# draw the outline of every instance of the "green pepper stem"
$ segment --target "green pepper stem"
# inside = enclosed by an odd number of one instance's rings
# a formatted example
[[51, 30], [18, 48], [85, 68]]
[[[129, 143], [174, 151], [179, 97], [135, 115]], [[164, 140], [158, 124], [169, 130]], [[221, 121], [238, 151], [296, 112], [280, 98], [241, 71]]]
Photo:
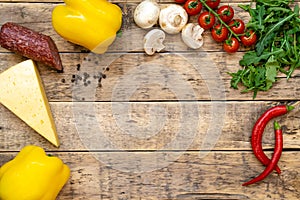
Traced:
[[232, 37], [232, 34], [235, 38], [236, 36], [236, 38], [240, 43], [240, 39], [238, 35], [234, 33], [230, 27], [224, 22], [216, 12], [205, 3], [205, 0], [199, 0], [206, 8], [207, 9], [212, 13], [213, 13], [215, 17], [219, 20], [219, 22], [229, 30], [231, 34]]

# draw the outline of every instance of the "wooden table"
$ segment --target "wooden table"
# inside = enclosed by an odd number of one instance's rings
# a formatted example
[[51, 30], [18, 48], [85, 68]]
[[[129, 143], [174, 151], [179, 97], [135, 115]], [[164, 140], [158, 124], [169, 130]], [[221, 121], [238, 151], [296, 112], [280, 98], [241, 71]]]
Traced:
[[[12, 159], [23, 146], [31, 144], [43, 147], [46, 151], [63, 159], [71, 168], [71, 177], [59, 195], [58, 199], [237, 199], [300, 199], [300, 150], [300, 128], [299, 107], [287, 115], [277, 119], [284, 127], [284, 150], [279, 165], [283, 171], [279, 177], [275, 172], [262, 182], [248, 187], [241, 187], [242, 183], [259, 174], [264, 168], [253, 155], [250, 142], [251, 130], [256, 120], [265, 110], [273, 105], [299, 100], [300, 70], [295, 71], [294, 76], [287, 82], [283, 75], [270, 92], [260, 93], [254, 101], [251, 93], [241, 94], [239, 90], [230, 89], [230, 77], [226, 72], [234, 72], [239, 69], [238, 63], [246, 49], [241, 48], [239, 52], [231, 55], [223, 52], [221, 45], [212, 41], [209, 31], [204, 34], [204, 46], [198, 50], [191, 50], [185, 46], [178, 35], [166, 35], [164, 52], [149, 57], [144, 54], [142, 40], [147, 31], [139, 28], [133, 22], [133, 11], [139, 1], [114, 1], [122, 8], [124, 15], [122, 30], [122, 36], [117, 39], [106, 54], [97, 56], [88, 52], [84, 48], [71, 44], [60, 37], [53, 29], [51, 23], [51, 11], [59, 3], [64, 3], [59, 0], [1, 0], [0, 5], [0, 24], [10, 21], [16, 22], [52, 37], [58, 46], [64, 67], [64, 73], [59, 73], [38, 62], [38, 66], [56, 123], [61, 144], [59, 148], [54, 147], [0, 104], [0, 165]], [[0, 47], [0, 72], [26, 59]], [[263, 144], [266, 152], [269, 156], [273, 153], [274, 139], [271, 123], [266, 127]], [[247, 21], [250, 17], [238, 7], [238, 3], [250, 3], [245, 0], [224, 0], [223, 4], [233, 5], [237, 16]], [[97, 75], [102, 75], [101, 84]], [[163, 0], [159, 3], [167, 3], [169, 0]], [[193, 16], [190, 21], [197, 21]]]

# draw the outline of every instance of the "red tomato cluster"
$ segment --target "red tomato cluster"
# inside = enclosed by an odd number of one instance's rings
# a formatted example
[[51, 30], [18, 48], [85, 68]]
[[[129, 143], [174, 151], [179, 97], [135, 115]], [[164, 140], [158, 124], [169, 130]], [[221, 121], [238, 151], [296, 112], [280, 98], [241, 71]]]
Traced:
[[[198, 0], [175, 0], [175, 2], [182, 4], [189, 16], [193, 16], [199, 14], [198, 22], [201, 27], [206, 30], [211, 30], [211, 35], [213, 39], [217, 42], [223, 42], [223, 48], [226, 52], [230, 53], [234, 53], [238, 50], [240, 46], [240, 42], [245, 46], [251, 46], [256, 43], [257, 37], [255, 33], [251, 30], [246, 30], [244, 22], [240, 19], [234, 19], [234, 10], [231, 6], [227, 5], [223, 5], [219, 7], [220, 3], [220, 0], [205, 0], [205, 4], [211, 8], [210, 10], [206, 9], [201, 10], [206, 7]], [[223, 23], [220, 22], [222, 19]]]

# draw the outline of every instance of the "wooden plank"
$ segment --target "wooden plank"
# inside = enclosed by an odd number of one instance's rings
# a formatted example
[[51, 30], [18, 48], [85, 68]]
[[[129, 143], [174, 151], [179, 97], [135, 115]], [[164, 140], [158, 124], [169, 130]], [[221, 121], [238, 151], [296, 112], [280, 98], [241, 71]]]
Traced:
[[[102, 152], [98, 153], [78, 152], [59, 153], [55, 152], [49, 152], [52, 154], [59, 157], [71, 167], [71, 177], [59, 195], [58, 199], [90, 199], [92, 200], [103, 199], [182, 199], [186, 200], [197, 199], [291, 199], [300, 199], [300, 184], [299, 180], [300, 169], [299, 152], [290, 151], [283, 153], [279, 163], [283, 173], [279, 176], [274, 172], [262, 182], [248, 187], [242, 187], [241, 184], [259, 174], [264, 168], [256, 159], [251, 152], [213, 152], [203, 155], [198, 152], [162, 152], [158, 153], [152, 152], [133, 152], [129, 153], [123, 152]], [[1, 154], [0, 165], [14, 157], [15, 153]]]
[[[38, 64], [45, 88], [49, 101], [114, 101], [118, 95], [120, 101], [129, 99], [133, 101], [174, 100], [252, 100], [252, 93], [241, 93], [242, 88], [239, 90], [230, 89], [230, 82], [231, 78], [228, 72], [235, 72], [240, 68], [237, 64], [239, 59], [242, 57], [242, 53], [238, 53], [230, 55], [221, 52], [207, 53], [176, 53], [158, 54], [154, 56], [146, 56], [140, 53], [114, 54], [97, 55], [84, 53], [80, 54], [61, 53], [64, 69], [64, 73], [58, 73], [50, 68], [39, 63]], [[293, 77], [287, 81], [283, 75], [269, 92], [260, 92], [255, 100], [296, 100], [300, 97], [298, 86], [300, 81], [299, 70], [296, 70]], [[0, 58], [3, 62], [0, 63], [0, 72], [26, 59], [11, 53], [2, 53]], [[101, 85], [99, 85], [99, 73], [105, 74], [105, 78], [101, 78]], [[136, 91], [131, 91], [128, 89], [136, 89]], [[106, 70], [102, 68], [109, 68], [109, 71]]]
[[[21, 146], [28, 144], [33, 144], [41, 146], [51, 150], [69, 151], [84, 150], [118, 151], [121, 150], [141, 150], [145, 151], [162, 150], [207, 150], [211, 149], [218, 150], [251, 150], [250, 140], [252, 127], [257, 119], [265, 110], [274, 105], [274, 102], [155, 102], [107, 103], [103, 102], [95, 103], [65, 103], [59, 102], [50, 104], [56, 124], [61, 145], [59, 149], [54, 147], [0, 104], [0, 151], [15, 151]], [[299, 105], [294, 110], [287, 115], [276, 118], [284, 128], [284, 149], [299, 149], [300, 131]], [[273, 149], [274, 145], [274, 136], [272, 123], [269, 123], [265, 130], [263, 142], [263, 147], [267, 150]]]
[[[2, 11], [0, 14], [0, 25], [8, 21], [12, 21], [23, 25], [52, 37], [61, 52], [76, 52], [85, 51], [86, 49], [70, 43], [65, 40], [54, 31], [51, 21], [51, 13], [56, 4], [48, 3], [0, 3], [0, 8]], [[143, 51], [143, 37], [147, 32], [149, 30], [142, 30], [136, 26], [133, 20], [133, 14], [135, 7], [138, 4], [125, 2], [118, 4], [122, 7], [124, 15], [123, 26], [122, 30], [123, 34], [122, 37], [118, 38], [110, 48], [108, 52], [118, 52], [122, 51], [126, 52], [135, 51]], [[167, 35], [165, 42], [166, 47], [165, 52], [184, 51], [195, 51], [188, 48], [182, 41], [179, 34], [174, 35]], [[203, 47], [197, 51], [220, 51], [223, 47], [211, 39], [210, 32], [206, 31], [204, 38], [205, 43]], [[238, 5], [237, 1], [230, 1], [231, 4], [235, 10], [235, 17], [248, 21], [249, 15], [241, 10]], [[197, 22], [197, 16], [190, 17], [191, 22]], [[6, 52], [6, 50], [0, 47], [0, 52]], [[243, 51], [246, 49], [242, 48], [239, 50]], [[8, 15], [6, 13], [13, 13], [14, 14]]]
[[[12, 21], [23, 25], [52, 37], [61, 52], [77, 52], [86, 51], [86, 49], [70, 43], [65, 40], [54, 31], [51, 21], [51, 12], [56, 5], [47, 1], [46, 3], [22, 3], [8, 3], [10, 2], [0, 3], [0, 7], [1, 11], [0, 16], [0, 25], [8, 21]], [[148, 30], [142, 30], [136, 26], [133, 20], [133, 15], [134, 9], [137, 3], [127, 3], [127, 1], [119, 4], [122, 7], [124, 15], [123, 26], [122, 30], [123, 34], [122, 37], [118, 38], [110, 48], [108, 52], [118, 52], [122, 51], [126, 52], [135, 51], [143, 51], [143, 37]], [[182, 41], [179, 34], [174, 35], [167, 35], [165, 42], [166, 47], [165, 52], [184, 51], [195, 51], [188, 48]], [[205, 46], [196, 51], [220, 51], [223, 47], [212, 40], [208, 30], [204, 35]], [[229, 1], [235, 10], [235, 14], [236, 18], [240, 18], [247, 22], [249, 16], [238, 7], [239, 1]], [[190, 22], [196, 22], [197, 18], [196, 16], [190, 18]], [[6, 50], [0, 47], [0, 52], [6, 52]], [[243, 51], [246, 49], [242, 48], [239, 50]], [[8, 16], [7, 13], [14, 13]]]
[[[77, 52], [86, 51], [86, 49], [70, 43], [65, 40], [56, 33], [52, 26], [51, 13], [56, 4], [46, 3], [0, 3], [0, 7], [1, 11], [0, 16], [0, 25], [8, 21], [12, 21], [18, 23], [41, 33], [51, 36], [57, 45], [60, 52]], [[150, 30], [144, 30], [136, 26], [133, 20], [133, 13], [137, 3], [121, 3], [119, 4], [123, 11], [123, 15], [122, 36], [116, 39], [113, 45], [109, 48], [109, 52], [120, 52], [143, 51], [143, 36]], [[166, 39], [164, 43], [166, 47], [164, 51], [168, 52], [181, 51], [190, 51], [194, 52], [195, 50], [190, 49], [182, 42], [180, 33], [175, 35], [167, 35]], [[203, 48], [195, 51], [221, 51], [222, 46], [213, 41], [208, 30], [204, 35], [205, 44], [204, 44]], [[248, 15], [239, 8], [237, 3], [232, 3], [232, 5], [236, 11], [235, 17], [247, 20]], [[190, 17], [190, 22], [196, 22], [198, 17]], [[0, 52], [6, 52], [6, 50], [0, 47]], [[246, 49], [240, 48], [241, 52]], [[8, 16], [7, 13], [14, 13]]]
[[[296, 71], [288, 83], [284, 75], [279, 75], [280, 80], [268, 93], [259, 93], [258, 98], [253, 102], [251, 93], [243, 94], [230, 88], [230, 77], [226, 72], [234, 72], [239, 69], [238, 62], [246, 49], [241, 48], [239, 53], [230, 55], [223, 52], [220, 44], [215, 43], [207, 31], [204, 36], [205, 44], [201, 49], [195, 51], [187, 48], [181, 41], [180, 35], [167, 35], [165, 52], [152, 57], [143, 55], [142, 40], [147, 31], [139, 29], [133, 22], [132, 15], [135, 7], [140, 0], [111, 0], [120, 5], [124, 12], [123, 35], [116, 40], [105, 55], [97, 56], [90, 54], [82, 47], [69, 43], [56, 34], [51, 25], [51, 10], [63, 0], [0, 0], [0, 25], [7, 21], [14, 21], [51, 36], [58, 46], [65, 68], [64, 73], [58, 73], [46, 66], [38, 64], [57, 127], [61, 145], [59, 149], [54, 147], [0, 104], [0, 166], [14, 157], [23, 146], [31, 144], [41, 146], [49, 152], [62, 158], [71, 168], [72, 176], [57, 199], [181, 199], [186, 200], [195, 199], [300, 199], [299, 176], [299, 144], [300, 136], [299, 105], [290, 114], [276, 118], [283, 127], [284, 133], [284, 152], [279, 164], [283, 172], [279, 177], [275, 172], [262, 183], [248, 187], [241, 187], [242, 183], [259, 174], [264, 168], [257, 160], [251, 151], [250, 139], [252, 126], [258, 117], [269, 107], [281, 103], [299, 100], [299, 92], [300, 70]], [[0, 72], [25, 59], [0, 47]], [[263, 147], [268, 156], [272, 155], [274, 144], [274, 138], [272, 122], [266, 128], [263, 140]], [[248, 15], [236, 6], [240, 3], [249, 3], [249, 0], [225, 0], [221, 3], [233, 5], [236, 10], [236, 16], [248, 21]], [[100, 86], [98, 81], [100, 77], [99, 72], [103, 72]], [[161, 3], [168, 3], [172, 0], [160, 0]], [[191, 21], [195, 22], [197, 17], [192, 17]]]
[[[18, 3], [22, 2], [23, 3], [64, 3], [64, 1], [62, 0], [27, 0], [1, 0], [0, 2], [7, 2], [12, 3], [10, 2]], [[221, 4], [220, 5], [224, 4], [241, 3], [249, 3], [252, 1], [250, 0], [222, 0]], [[143, 0], [108, 0], [109, 2], [116, 3], [138, 3], [142, 1]], [[174, 3], [174, 1], [170, 0], [157, 0], [158, 3]], [[294, 0], [295, 2], [299, 2], [299, 0]]]
[[[65, 1], [61, 0], [37, 0], [39, 1], [33, 0], [1, 0], [1, 2], [17, 2], [15, 3], [23, 2], [27, 3], [28, 2], [37, 2], [54, 3], [62, 3]], [[137, 3], [143, 1], [141, 0], [109, 0], [109, 2], [117, 3], [122, 2], [126, 3], [131, 2]], [[247, 0], [222, 0], [222, 3], [228, 3], [243, 2], [248, 3], [251, 1]], [[165, 2], [171, 3], [175, 2], [171, 0], [157, 0], [157, 2], [162, 3], [167, 3]], [[296, 0], [294, 1], [298, 1], [300, 0]]]

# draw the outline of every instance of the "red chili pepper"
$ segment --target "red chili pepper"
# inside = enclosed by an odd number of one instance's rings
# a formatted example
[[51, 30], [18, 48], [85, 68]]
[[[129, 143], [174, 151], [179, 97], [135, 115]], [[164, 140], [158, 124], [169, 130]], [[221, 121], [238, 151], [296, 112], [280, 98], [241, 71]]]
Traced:
[[275, 120], [274, 124], [275, 138], [275, 146], [274, 153], [270, 162], [265, 169], [260, 175], [249, 181], [241, 185], [244, 186], [245, 186], [256, 183], [264, 179], [265, 178], [272, 172], [274, 168], [277, 164], [281, 156], [283, 147], [283, 139], [282, 130], [279, 124]]
[[[267, 166], [270, 162], [270, 160], [265, 154], [262, 147], [262, 139], [264, 130], [267, 124], [270, 120], [274, 118], [285, 114], [290, 111], [295, 107], [291, 106], [283, 105], [279, 105], [273, 107], [269, 109], [264, 113], [261, 116], [256, 122], [253, 128], [251, 142], [253, 151], [258, 160], [264, 165]], [[275, 166], [274, 170], [276, 170], [279, 175], [281, 172], [280, 168], [277, 166]]]

